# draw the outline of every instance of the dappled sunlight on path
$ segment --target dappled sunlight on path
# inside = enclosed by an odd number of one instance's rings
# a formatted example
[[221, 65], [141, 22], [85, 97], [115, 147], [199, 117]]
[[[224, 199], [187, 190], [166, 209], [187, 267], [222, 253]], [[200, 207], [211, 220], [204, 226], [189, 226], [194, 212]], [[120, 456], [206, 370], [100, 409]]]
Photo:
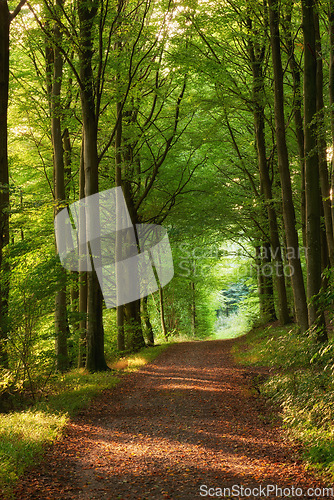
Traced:
[[[43, 467], [26, 476], [16, 495], [19, 500], [37, 498], [63, 499], [156, 500], [166, 499], [183, 500], [201, 498], [200, 486], [226, 488], [238, 485], [254, 487], [269, 484], [285, 487], [315, 488], [321, 484], [306, 473], [296, 457], [296, 450], [283, 440], [278, 424], [273, 425], [263, 402], [254, 396], [246, 384], [245, 369], [235, 366], [229, 352], [234, 340], [174, 344], [153, 363], [144, 367], [138, 372], [125, 376], [120, 385], [112, 390], [108, 391], [69, 425], [67, 436], [48, 451]], [[322, 498], [322, 496], [306, 496], [302, 498]]]

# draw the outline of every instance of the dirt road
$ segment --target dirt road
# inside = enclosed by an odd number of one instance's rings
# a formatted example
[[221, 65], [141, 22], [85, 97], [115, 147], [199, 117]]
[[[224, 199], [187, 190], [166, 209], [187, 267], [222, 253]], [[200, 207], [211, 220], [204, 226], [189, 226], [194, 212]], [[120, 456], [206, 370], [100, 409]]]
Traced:
[[296, 450], [284, 441], [278, 424], [273, 424], [262, 401], [251, 392], [247, 383], [247, 368], [236, 367], [230, 354], [232, 340], [184, 343], [173, 345], [156, 360], [139, 371], [125, 376], [119, 386], [106, 392], [70, 424], [65, 437], [48, 450], [42, 464], [25, 475], [15, 494], [17, 500], [37, 499], [146, 500], [192, 500], [204, 498], [297, 498], [302, 494], [304, 499], [329, 498], [318, 490], [314, 493], [306, 490], [323, 487], [319, 482], [306, 473], [296, 456]]

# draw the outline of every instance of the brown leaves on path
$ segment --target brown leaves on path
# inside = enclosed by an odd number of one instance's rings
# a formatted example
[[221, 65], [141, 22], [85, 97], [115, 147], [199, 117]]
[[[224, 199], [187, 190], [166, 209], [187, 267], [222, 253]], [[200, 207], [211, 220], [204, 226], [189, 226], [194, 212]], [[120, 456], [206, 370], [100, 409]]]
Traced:
[[119, 386], [105, 392], [70, 424], [64, 437], [47, 451], [41, 465], [26, 473], [15, 493], [16, 500], [40, 499], [65, 500], [71, 499], [110, 500], [191, 500], [203, 498], [267, 498], [259, 486], [274, 485], [283, 490], [269, 490], [271, 498], [286, 498], [288, 493], [303, 491], [303, 499], [327, 499], [314, 489], [325, 487], [305, 471], [297, 456], [297, 450], [284, 441], [282, 432], [278, 424], [273, 425], [263, 402], [251, 392], [246, 382], [248, 370], [234, 364], [230, 351], [234, 340], [224, 341], [190, 342], [173, 345], [152, 363], [124, 377]]

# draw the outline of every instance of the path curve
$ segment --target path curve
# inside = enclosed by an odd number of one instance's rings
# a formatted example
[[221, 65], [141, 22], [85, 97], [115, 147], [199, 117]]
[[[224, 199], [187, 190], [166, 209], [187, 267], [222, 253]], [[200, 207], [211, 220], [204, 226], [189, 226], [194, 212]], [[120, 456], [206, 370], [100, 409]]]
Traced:
[[[119, 386], [107, 391], [70, 423], [64, 438], [48, 450], [42, 464], [25, 475], [15, 493], [16, 500], [48, 499], [57, 500], [164, 500], [193, 500], [203, 498], [231, 498], [234, 491], [234, 498], [267, 498], [261, 491], [245, 490], [242, 495], [241, 487], [257, 488], [268, 484], [283, 488], [303, 488], [303, 499], [324, 499], [329, 497], [307, 493], [307, 489], [323, 487], [316, 479], [306, 473], [294, 449], [283, 440], [280, 428], [267, 419], [264, 403], [251, 392], [247, 384], [247, 369], [234, 364], [230, 351], [235, 340], [179, 343], [172, 345], [153, 362], [145, 366], [139, 371], [125, 376]], [[287, 491], [278, 491], [268, 498], [286, 498]], [[231, 496], [225, 490], [225, 497], [221, 497], [219, 488], [231, 488]]]

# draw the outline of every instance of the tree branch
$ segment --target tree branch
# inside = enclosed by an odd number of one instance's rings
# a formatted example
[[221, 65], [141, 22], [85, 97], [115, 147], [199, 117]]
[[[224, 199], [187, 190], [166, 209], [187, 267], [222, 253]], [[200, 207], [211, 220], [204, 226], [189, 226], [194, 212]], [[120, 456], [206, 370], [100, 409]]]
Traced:
[[20, 12], [22, 8], [26, 2], [28, 0], [21, 0], [15, 9], [11, 14], [10, 12], [10, 24]]

